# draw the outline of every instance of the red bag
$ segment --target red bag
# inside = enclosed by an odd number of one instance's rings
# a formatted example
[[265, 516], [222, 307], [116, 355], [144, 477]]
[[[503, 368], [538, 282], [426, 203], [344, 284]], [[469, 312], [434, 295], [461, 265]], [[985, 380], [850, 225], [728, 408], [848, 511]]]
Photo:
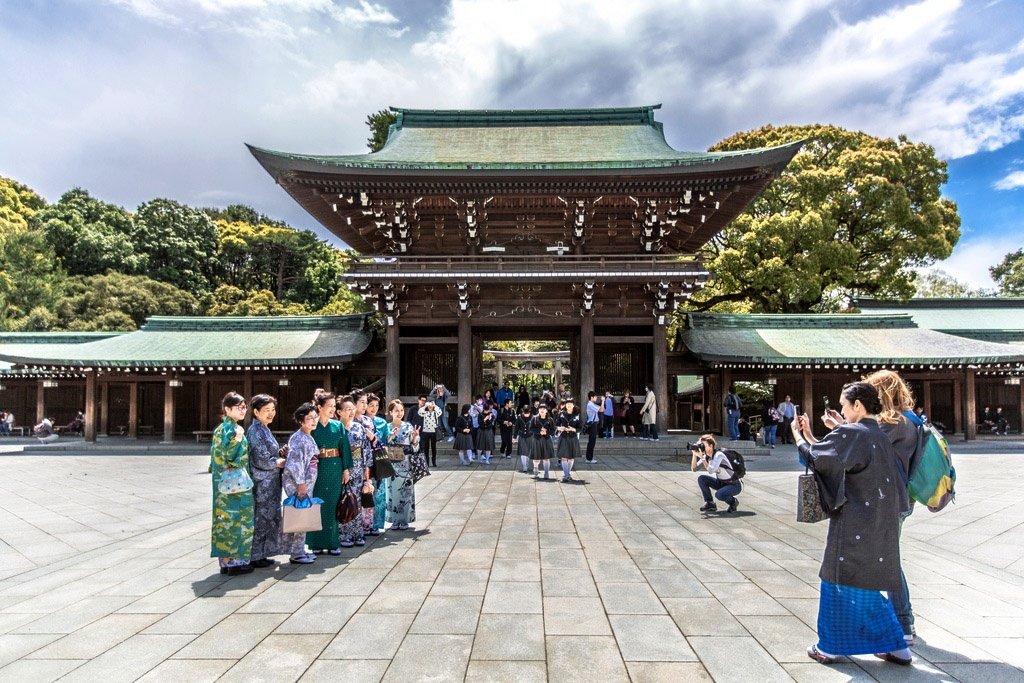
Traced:
[[342, 525], [349, 523], [355, 519], [360, 513], [360, 501], [352, 491], [350, 487], [347, 487], [345, 492], [339, 500], [336, 509], [336, 520]]

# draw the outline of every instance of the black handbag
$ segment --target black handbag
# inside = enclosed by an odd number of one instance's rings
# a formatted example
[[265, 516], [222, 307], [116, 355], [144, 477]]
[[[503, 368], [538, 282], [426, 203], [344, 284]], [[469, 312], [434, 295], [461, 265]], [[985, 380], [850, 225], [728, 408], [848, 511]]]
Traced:
[[360, 500], [362, 508], [371, 509], [374, 507], [374, 492], [361, 492], [360, 496]]
[[828, 519], [829, 516], [822, 503], [816, 475], [805, 467], [805, 474], [799, 476], [798, 481], [797, 508], [796, 521], [806, 523], [816, 523]]
[[346, 487], [345, 492], [339, 500], [335, 512], [338, 523], [342, 525], [352, 522], [360, 513], [359, 501], [350, 487]]

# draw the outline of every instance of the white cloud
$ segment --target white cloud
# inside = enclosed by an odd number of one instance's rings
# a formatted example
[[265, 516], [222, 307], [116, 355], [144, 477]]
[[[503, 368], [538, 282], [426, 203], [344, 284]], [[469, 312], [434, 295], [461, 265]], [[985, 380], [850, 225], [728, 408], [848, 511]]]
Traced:
[[391, 25], [400, 22], [391, 12], [379, 4], [367, 2], [367, 0], [360, 0], [358, 9], [350, 6], [339, 9], [335, 9], [331, 12], [338, 20], [344, 23], [351, 23], [356, 25], [375, 24]]
[[997, 288], [989, 272], [989, 268], [1001, 262], [1005, 255], [1020, 248], [1020, 238], [1014, 236], [998, 238], [985, 236], [973, 237], [968, 236], [961, 238], [949, 258], [935, 265], [932, 269], [941, 270], [973, 288], [993, 289]]
[[1004, 177], [993, 184], [994, 189], [1001, 190], [1012, 190], [1018, 188], [1024, 187], [1024, 170], [1017, 170], [1009, 173]]

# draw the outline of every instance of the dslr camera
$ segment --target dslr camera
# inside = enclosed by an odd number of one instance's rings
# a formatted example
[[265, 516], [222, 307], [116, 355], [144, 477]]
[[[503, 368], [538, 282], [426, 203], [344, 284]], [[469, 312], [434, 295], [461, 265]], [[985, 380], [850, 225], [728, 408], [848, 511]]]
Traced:
[[705, 451], [705, 447], [704, 442], [700, 441], [695, 442], [688, 442], [686, 445], [687, 450], [691, 451], [698, 451], [702, 453]]

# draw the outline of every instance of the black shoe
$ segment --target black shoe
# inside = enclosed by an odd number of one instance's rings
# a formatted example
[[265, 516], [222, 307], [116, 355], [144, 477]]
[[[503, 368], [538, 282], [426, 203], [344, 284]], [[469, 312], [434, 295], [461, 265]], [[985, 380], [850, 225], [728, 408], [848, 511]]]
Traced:
[[255, 568], [252, 564], [247, 564], [235, 566], [227, 567], [225, 573], [230, 576], [234, 576], [252, 573]]
[[699, 509], [702, 512], [708, 512], [717, 511], [717, 505], [713, 502], [707, 503]]
[[737, 511], [738, 507], [738, 501], [733, 500], [735, 501], [728, 506], [727, 512], [732, 513]]

